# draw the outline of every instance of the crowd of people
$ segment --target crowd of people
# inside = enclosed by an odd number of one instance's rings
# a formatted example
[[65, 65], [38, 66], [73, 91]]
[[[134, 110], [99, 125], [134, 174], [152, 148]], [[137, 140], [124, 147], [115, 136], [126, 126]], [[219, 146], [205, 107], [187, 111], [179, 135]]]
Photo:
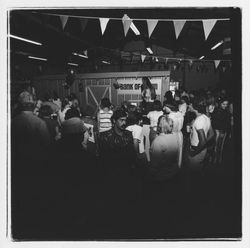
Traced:
[[[93, 184], [93, 179], [102, 180], [107, 198], [123, 202], [127, 200], [133, 191], [140, 191], [144, 181], [164, 181], [175, 177], [184, 167], [201, 174], [205, 165], [220, 166], [223, 161], [223, 151], [225, 140], [231, 138], [233, 134], [233, 103], [225, 90], [201, 90], [188, 92], [184, 90], [166, 91], [163, 103], [158, 100], [154, 92], [151, 98], [150, 91], [142, 91], [142, 102], [137, 106], [128, 102], [124, 102], [119, 106], [114, 106], [107, 97], [102, 99], [97, 110], [91, 105], [82, 106], [74, 93], [64, 99], [60, 99], [55, 92], [53, 96], [46, 95], [43, 100], [38, 100], [32, 92], [24, 91], [19, 95], [17, 103], [13, 108], [11, 124], [11, 161], [14, 186], [20, 191], [24, 181], [28, 181], [27, 176], [36, 176], [35, 183], [41, 183], [50, 193], [57, 188], [56, 193], [51, 198], [55, 201], [64, 202], [66, 198], [69, 205], [73, 205], [82, 210], [88, 206], [87, 202], [79, 203], [76, 199], [80, 195], [88, 194], [86, 189]], [[46, 175], [46, 181], [37, 179], [42, 175]], [[27, 192], [29, 184], [22, 192]]]

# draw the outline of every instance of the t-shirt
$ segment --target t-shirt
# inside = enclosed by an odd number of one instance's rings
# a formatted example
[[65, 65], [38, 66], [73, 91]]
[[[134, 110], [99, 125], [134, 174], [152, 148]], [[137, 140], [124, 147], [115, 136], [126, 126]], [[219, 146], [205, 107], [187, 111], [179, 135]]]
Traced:
[[112, 127], [111, 118], [113, 114], [113, 110], [105, 111], [101, 109], [100, 110], [98, 114], [99, 116], [99, 132], [107, 131], [111, 129]]
[[150, 126], [154, 128], [155, 127], [157, 127], [159, 117], [162, 115], [163, 115], [163, 111], [150, 111], [147, 116], [148, 119], [149, 117], [150, 121]]
[[180, 111], [183, 115], [183, 117], [186, 113], [187, 109], [187, 104], [185, 103], [181, 103], [183, 104], [180, 104], [178, 108], [179, 108], [179, 113]]
[[211, 126], [211, 123], [210, 118], [208, 118], [205, 114], [201, 114], [203, 115], [198, 116], [194, 121], [192, 125], [190, 137], [190, 141], [192, 146], [198, 146], [199, 142], [199, 140], [197, 130], [203, 129], [205, 133], [205, 137], [207, 137], [208, 132]]
[[131, 131], [134, 139], [138, 139], [139, 141], [139, 153], [143, 153], [145, 150], [144, 146], [144, 142], [142, 130], [142, 127], [138, 125], [132, 125], [125, 128], [129, 131]]
[[176, 133], [173, 133], [169, 134], [161, 134], [155, 138], [151, 145], [150, 152], [151, 165], [149, 169], [151, 174], [156, 178], [154, 179], [162, 179], [167, 178], [174, 174], [178, 171], [178, 162], [179, 148], [178, 137]]
[[183, 126], [184, 116], [181, 112], [170, 112], [168, 116], [169, 118], [173, 120], [173, 132], [180, 132]]

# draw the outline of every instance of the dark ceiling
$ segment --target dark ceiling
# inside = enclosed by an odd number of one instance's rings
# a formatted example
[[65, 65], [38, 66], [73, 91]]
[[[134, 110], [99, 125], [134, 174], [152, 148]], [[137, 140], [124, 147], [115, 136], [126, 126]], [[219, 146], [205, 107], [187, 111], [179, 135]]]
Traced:
[[[145, 48], [149, 44], [156, 48], [161, 47], [157, 51], [156, 55], [164, 57], [180, 57], [197, 59], [204, 54], [205, 59], [230, 59], [230, 55], [223, 55], [223, 45], [212, 51], [210, 48], [220, 41], [227, 37], [232, 37], [233, 27], [233, 8], [141, 8], [83, 9], [75, 8], [73, 9], [28, 9], [11, 10], [9, 22], [10, 26], [10, 34], [41, 42], [42, 46], [33, 45], [28, 43], [11, 38], [10, 42], [11, 60], [17, 62], [27, 61], [34, 64], [34, 61], [26, 58], [29, 55], [48, 58], [47, 64], [58, 64], [62, 65], [70, 61], [76, 63], [88, 64], [89, 63], [97, 63], [101, 60], [107, 60], [114, 64], [125, 63], [130, 63], [137, 53], [138, 62], [141, 54], [149, 55]], [[184, 26], [177, 40], [176, 41], [174, 26], [172, 21], [159, 21], [150, 38], [148, 38], [148, 32], [146, 19], [220, 19], [223, 18], [230, 18], [230, 21], [217, 21], [207, 40], [205, 40], [202, 21], [187, 21]], [[114, 19], [110, 20], [103, 35], [102, 36], [99, 19], [92, 17], [122, 18], [125, 13], [132, 19], [145, 19], [132, 21], [141, 33], [138, 37], [130, 28], [125, 38], [122, 21]], [[89, 59], [85, 59], [72, 55], [73, 52], [82, 53], [87, 48]], [[68, 15], [69, 18], [63, 30], [59, 15]], [[80, 18], [85, 26], [84, 30], [81, 25]], [[87, 18], [81, 19], [81, 17], [91, 17]]]

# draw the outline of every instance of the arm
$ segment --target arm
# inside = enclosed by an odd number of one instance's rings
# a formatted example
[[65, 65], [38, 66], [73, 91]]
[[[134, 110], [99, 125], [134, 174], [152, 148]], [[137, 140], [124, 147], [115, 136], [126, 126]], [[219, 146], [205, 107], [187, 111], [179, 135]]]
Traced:
[[136, 154], [139, 154], [139, 142], [141, 142], [137, 139], [135, 138], [133, 139], [134, 147]]
[[206, 146], [207, 141], [206, 140], [205, 133], [203, 129], [201, 129], [197, 130], [197, 132], [199, 141], [198, 145], [194, 150], [194, 148], [190, 151], [190, 155], [193, 156], [194, 156], [201, 152]]

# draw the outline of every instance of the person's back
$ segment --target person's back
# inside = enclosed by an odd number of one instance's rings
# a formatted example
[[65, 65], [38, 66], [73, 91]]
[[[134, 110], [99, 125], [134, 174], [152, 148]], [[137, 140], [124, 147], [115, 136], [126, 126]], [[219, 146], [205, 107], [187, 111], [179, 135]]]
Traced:
[[199, 140], [197, 130], [203, 129], [205, 134], [205, 137], [207, 137], [208, 132], [211, 126], [211, 122], [209, 118], [204, 114], [201, 115], [196, 117], [196, 118], [193, 123], [191, 133], [190, 139], [192, 147], [193, 146], [197, 146], [199, 142]]
[[[15, 164], [15, 168], [21, 173], [35, 173], [38, 168], [38, 164], [42, 165], [48, 151], [50, 138], [49, 137], [49, 133], [45, 122], [33, 113], [34, 108], [35, 106], [33, 98], [29, 93], [25, 92], [20, 94], [19, 100], [22, 107], [22, 111], [12, 120], [11, 125], [11, 138], [12, 160], [13, 164]], [[38, 169], [37, 173], [39, 173]]]
[[113, 111], [110, 109], [111, 105], [111, 104], [108, 98], [104, 98], [101, 100], [101, 104], [100, 109], [97, 114], [98, 126], [99, 132], [102, 132], [110, 130], [112, 127], [111, 118], [113, 114]]
[[172, 133], [172, 128], [173, 122], [169, 117], [163, 116], [159, 119], [158, 129], [160, 133], [153, 141], [150, 150], [150, 156], [151, 164], [149, 168], [149, 173], [153, 180], [164, 180], [169, 178], [176, 174], [178, 171], [179, 147], [179, 141], [177, 133]]
[[37, 152], [38, 147], [47, 145], [49, 139], [48, 130], [45, 122], [31, 112], [25, 111], [21, 113], [12, 120], [12, 135], [15, 140], [13, 146], [18, 145], [22, 150], [23, 155], [25, 154], [29, 155]]
[[173, 121], [173, 132], [180, 132], [183, 126], [184, 117], [182, 113], [178, 111], [179, 112], [173, 112], [169, 113], [168, 117], [169, 115], [169, 119], [170, 117]]
[[150, 127], [154, 130], [156, 131], [156, 129], [159, 117], [162, 115], [163, 115], [162, 106], [160, 101], [159, 100], [155, 100], [154, 103], [154, 110], [149, 112], [147, 116], [150, 120]]

